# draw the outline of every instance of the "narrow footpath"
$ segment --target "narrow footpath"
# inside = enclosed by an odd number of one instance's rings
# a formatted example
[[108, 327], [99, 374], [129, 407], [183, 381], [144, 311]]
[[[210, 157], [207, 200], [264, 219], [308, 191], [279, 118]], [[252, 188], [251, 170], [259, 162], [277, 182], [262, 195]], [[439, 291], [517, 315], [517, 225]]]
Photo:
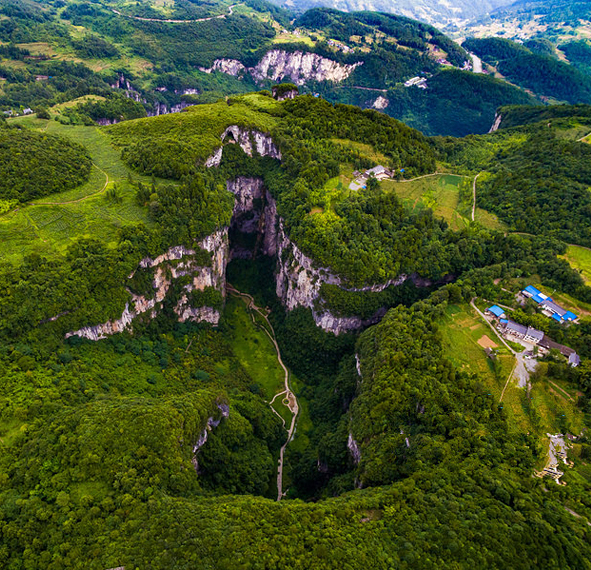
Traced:
[[[268, 313], [256, 305], [252, 296], [246, 293], [240, 292], [228, 283], [226, 288], [228, 293], [241, 298], [247, 305], [247, 309], [254, 323], [256, 324], [255, 313], [265, 320], [266, 326], [262, 327], [265, 332], [270, 339], [276, 351], [278, 361], [284, 372], [284, 389], [276, 394], [269, 403], [272, 410], [281, 420], [287, 432], [287, 438], [280, 450], [280, 455], [278, 463], [277, 482], [277, 501], [279, 501], [284, 497], [283, 486], [283, 477], [284, 455], [285, 449], [292, 439], [294, 435], [299, 408], [298, 401], [289, 384], [289, 372], [282, 359], [279, 347], [276, 338], [274, 330], [268, 318]], [[288, 428], [284, 420], [273, 407], [273, 403], [278, 397], [282, 397], [282, 402], [290, 411], [292, 415], [290, 426]]]

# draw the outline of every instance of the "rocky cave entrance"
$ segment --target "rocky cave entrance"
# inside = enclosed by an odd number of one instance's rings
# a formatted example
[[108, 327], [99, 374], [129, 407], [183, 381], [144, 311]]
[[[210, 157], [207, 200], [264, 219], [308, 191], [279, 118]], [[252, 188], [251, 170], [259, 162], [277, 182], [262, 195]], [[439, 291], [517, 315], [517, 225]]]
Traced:
[[227, 187], [235, 196], [235, 202], [229, 232], [230, 260], [245, 259], [255, 260], [259, 255], [274, 256], [276, 249], [274, 241], [276, 217], [275, 201], [265, 189], [261, 178], [238, 177], [237, 179], [228, 181]]

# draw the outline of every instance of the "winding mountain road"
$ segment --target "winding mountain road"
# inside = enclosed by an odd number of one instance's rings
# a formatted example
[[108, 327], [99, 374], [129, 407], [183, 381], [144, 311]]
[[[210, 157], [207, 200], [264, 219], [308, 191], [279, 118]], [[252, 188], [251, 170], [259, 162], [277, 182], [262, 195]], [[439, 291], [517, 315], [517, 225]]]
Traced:
[[[297, 399], [289, 385], [289, 372], [282, 359], [280, 351], [275, 335], [273, 327], [268, 319], [268, 313], [256, 305], [252, 296], [246, 293], [241, 292], [228, 283], [226, 288], [229, 293], [239, 297], [247, 303], [247, 310], [249, 310], [252, 320], [256, 325], [255, 313], [262, 317], [269, 328], [262, 327], [265, 332], [272, 342], [277, 354], [278, 361], [284, 372], [284, 389], [276, 394], [269, 403], [272, 410], [281, 420], [285, 429], [287, 430], [287, 438], [280, 450], [280, 455], [278, 463], [277, 482], [277, 501], [279, 501], [284, 497], [283, 486], [283, 477], [284, 455], [285, 449], [292, 439], [295, 431], [297, 417], [299, 412], [299, 407]], [[292, 418], [288, 429], [285, 421], [281, 416], [273, 407], [274, 400], [283, 395], [282, 403], [291, 411]]]
[[233, 14], [233, 8], [240, 4], [234, 4], [228, 7], [228, 14], [223, 14], [215, 16], [204, 18], [188, 20], [160, 19], [152, 18], [146, 18], [137, 16], [133, 16], [121, 13], [121, 12], [115, 9], [112, 9], [112, 12], [120, 16], [140, 21], [153, 22], [166, 23], [183, 24], [188, 23], [203, 22], [212, 20], [217, 19], [223, 19]]

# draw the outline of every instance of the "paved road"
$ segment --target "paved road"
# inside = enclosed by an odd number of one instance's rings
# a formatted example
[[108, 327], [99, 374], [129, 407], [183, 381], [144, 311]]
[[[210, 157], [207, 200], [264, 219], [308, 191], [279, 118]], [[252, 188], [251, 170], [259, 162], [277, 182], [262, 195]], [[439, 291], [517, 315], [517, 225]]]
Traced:
[[482, 65], [482, 61], [479, 57], [474, 54], [470, 54], [471, 60], [472, 58], [473, 68], [473, 72], [476, 73], [482, 73], [483, 71]]
[[[277, 501], [279, 501], [284, 497], [283, 486], [283, 477], [284, 455], [285, 449], [292, 439], [295, 431], [297, 417], [299, 412], [299, 406], [295, 394], [291, 391], [289, 383], [289, 371], [282, 360], [280, 350], [276, 339], [274, 330], [268, 318], [268, 314], [256, 305], [252, 296], [239, 291], [229, 284], [227, 284], [227, 291], [232, 294], [237, 295], [247, 302], [247, 307], [251, 312], [251, 317], [256, 324], [256, 321], [253, 313], [255, 312], [264, 319], [269, 328], [263, 327], [263, 329], [273, 344], [277, 354], [278, 361], [284, 372], [284, 390], [277, 393], [269, 403], [270, 406], [274, 413], [279, 416], [282, 421], [283, 425], [287, 430], [287, 438], [280, 450], [280, 455], [278, 463], [277, 484], [277, 488], [278, 492]], [[290, 411], [292, 415], [290, 426], [287, 429], [285, 421], [276, 411], [272, 405], [277, 397], [283, 397], [282, 402]]]

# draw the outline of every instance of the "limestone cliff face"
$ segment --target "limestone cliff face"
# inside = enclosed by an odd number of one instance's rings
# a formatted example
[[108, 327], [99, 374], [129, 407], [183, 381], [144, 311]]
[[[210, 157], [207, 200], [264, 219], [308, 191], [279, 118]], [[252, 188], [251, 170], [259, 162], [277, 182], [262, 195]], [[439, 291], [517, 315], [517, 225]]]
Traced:
[[[257, 154], [264, 157], [268, 156], [276, 159], [281, 160], [281, 153], [268, 133], [264, 133], [254, 129], [232, 125], [225, 130], [221, 137], [222, 143], [232, 144], [239, 144], [242, 149], [248, 156], [252, 157], [254, 148]], [[223, 155], [223, 146], [219, 146], [211, 156], [206, 159], [205, 166], [209, 168], [219, 166]]]
[[232, 225], [239, 231], [245, 233], [253, 233], [258, 232], [261, 216], [261, 206], [264, 195], [263, 180], [259, 178], [238, 177], [237, 179], [227, 181], [227, 189], [235, 195], [235, 201], [233, 210]]
[[250, 70], [251, 74], [258, 82], [269, 79], [273, 81], [280, 81], [287, 77], [291, 79], [296, 85], [302, 85], [308, 81], [324, 81], [341, 82], [349, 77], [356, 67], [360, 66], [363, 62], [358, 62], [354, 64], [342, 64], [314, 53], [297, 51], [289, 52], [282, 50], [270, 50], [259, 62], [256, 67]]
[[212, 416], [208, 418], [207, 422], [205, 427], [199, 436], [193, 447], [193, 457], [192, 462], [196, 471], [199, 472], [199, 466], [197, 456], [200, 450], [205, 444], [207, 442], [209, 433], [220, 424], [222, 419], [229, 417], [229, 405], [226, 403], [218, 403], [216, 405], [220, 413], [220, 414], [216, 419]]
[[[131, 301], [127, 303], [120, 318], [67, 333], [65, 337], [78, 336], [95, 341], [126, 330], [131, 330], [134, 319], [144, 314], [153, 319], [160, 310], [163, 302], [169, 294], [173, 281], [180, 278], [190, 276], [189, 282], [185, 284], [174, 309], [180, 321], [208, 322], [214, 325], [219, 324], [220, 312], [212, 307], [192, 307], [190, 297], [191, 291], [200, 291], [213, 286], [225, 295], [225, 279], [228, 256], [228, 228], [213, 233], [196, 244], [196, 249], [190, 249], [183, 246], [172, 247], [157, 258], [143, 258], [139, 264], [139, 270], [153, 270], [153, 296], [148, 297], [131, 293]], [[207, 266], [200, 265], [196, 258], [197, 249], [205, 250], [211, 254], [211, 265]], [[135, 272], [128, 277], [133, 278]]]
[[276, 49], [268, 51], [255, 67], [247, 68], [237, 60], [225, 59], [216, 59], [210, 68], [200, 68], [202, 72], [209, 73], [218, 71], [238, 77], [248, 73], [254, 80], [260, 83], [266, 80], [279, 81], [288, 78], [298, 85], [302, 85], [309, 81], [324, 81], [341, 82], [348, 78], [355, 69], [364, 63], [343, 64], [314, 53], [298, 51], [290, 52], [283, 50]]
[[322, 284], [336, 285], [347, 291], [370, 292], [380, 292], [393, 285], [400, 285], [408, 279], [408, 275], [402, 274], [394, 279], [378, 284], [356, 288], [347, 287], [339, 276], [331, 272], [328, 268], [316, 267], [312, 259], [306, 256], [289, 238], [284, 229], [283, 221], [279, 218], [276, 253], [278, 260], [278, 267], [276, 281], [276, 293], [288, 311], [300, 307], [305, 307], [311, 309], [315, 323], [325, 331], [339, 334], [359, 330], [377, 322], [384, 316], [386, 310], [379, 310], [370, 319], [362, 319], [356, 316], [339, 317], [334, 315], [329, 310], [319, 310], [317, 301], [321, 299], [320, 291]]
[[359, 446], [357, 442], [353, 437], [352, 433], [349, 433], [347, 445], [349, 451], [352, 457], [353, 461], [355, 465], [359, 464], [361, 457], [361, 452]]
[[497, 131], [500, 127], [502, 120], [502, 115], [498, 113], [495, 113], [495, 118], [493, 123], [488, 133], [492, 133]]
[[200, 71], [210, 74], [215, 71], [217, 71], [234, 76], [238, 76], [246, 72], [246, 67], [240, 62], [233, 59], [223, 58], [215, 60], [210, 68], [199, 67]]

